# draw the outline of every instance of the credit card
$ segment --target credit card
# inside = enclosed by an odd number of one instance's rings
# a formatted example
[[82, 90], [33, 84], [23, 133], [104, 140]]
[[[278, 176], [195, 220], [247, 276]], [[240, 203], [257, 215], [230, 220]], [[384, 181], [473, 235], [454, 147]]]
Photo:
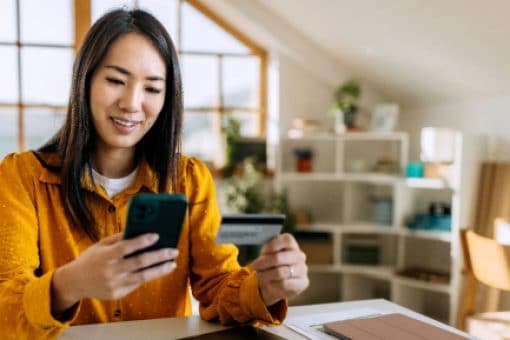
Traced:
[[223, 215], [219, 233], [217, 234], [216, 243], [221, 244], [228, 243], [232, 243], [236, 245], [261, 245], [279, 234], [282, 230], [285, 219], [285, 215], [281, 214], [237, 214], [233, 215]]

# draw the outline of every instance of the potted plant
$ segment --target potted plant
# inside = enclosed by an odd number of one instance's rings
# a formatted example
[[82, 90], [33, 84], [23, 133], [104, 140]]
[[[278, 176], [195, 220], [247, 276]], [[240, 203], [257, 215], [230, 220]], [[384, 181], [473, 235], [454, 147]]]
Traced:
[[345, 125], [348, 129], [352, 129], [356, 127], [356, 115], [358, 111], [358, 101], [361, 95], [361, 87], [357, 80], [352, 79], [347, 81], [341, 85], [337, 88], [334, 95], [335, 101], [334, 105], [337, 110], [340, 110], [343, 115]]
[[238, 142], [237, 142], [241, 134], [241, 122], [235, 118], [229, 117], [224, 123], [222, 127], [222, 131], [225, 144], [225, 149], [226, 158], [224, 167], [222, 169], [222, 175], [226, 177], [232, 176], [241, 160], [238, 159], [239, 150]]

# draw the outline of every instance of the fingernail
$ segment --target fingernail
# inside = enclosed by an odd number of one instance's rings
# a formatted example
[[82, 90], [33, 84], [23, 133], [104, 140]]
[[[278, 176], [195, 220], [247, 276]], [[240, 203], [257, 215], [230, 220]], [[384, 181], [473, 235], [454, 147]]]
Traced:
[[178, 252], [174, 249], [169, 249], [171, 248], [167, 249], [165, 253], [167, 257], [173, 257], [177, 256]]
[[149, 234], [149, 238], [148, 236], [150, 242], [156, 242], [159, 238], [159, 234], [155, 233], [153, 233]]

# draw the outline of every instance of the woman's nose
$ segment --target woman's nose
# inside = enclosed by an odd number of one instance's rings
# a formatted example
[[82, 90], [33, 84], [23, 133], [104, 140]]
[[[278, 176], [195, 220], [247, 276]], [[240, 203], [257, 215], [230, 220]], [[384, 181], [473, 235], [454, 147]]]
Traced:
[[137, 112], [141, 111], [141, 107], [143, 98], [143, 92], [135, 86], [127, 87], [123, 93], [121, 99], [120, 97], [119, 105], [122, 110], [128, 112]]

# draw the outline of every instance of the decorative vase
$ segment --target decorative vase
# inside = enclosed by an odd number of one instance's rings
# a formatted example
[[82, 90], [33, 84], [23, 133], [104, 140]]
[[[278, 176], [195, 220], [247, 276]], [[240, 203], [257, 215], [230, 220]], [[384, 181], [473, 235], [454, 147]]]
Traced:
[[337, 134], [341, 134], [345, 132], [346, 131], [346, 127], [344, 123], [345, 121], [344, 114], [342, 110], [338, 109], [334, 111], [334, 132]]

